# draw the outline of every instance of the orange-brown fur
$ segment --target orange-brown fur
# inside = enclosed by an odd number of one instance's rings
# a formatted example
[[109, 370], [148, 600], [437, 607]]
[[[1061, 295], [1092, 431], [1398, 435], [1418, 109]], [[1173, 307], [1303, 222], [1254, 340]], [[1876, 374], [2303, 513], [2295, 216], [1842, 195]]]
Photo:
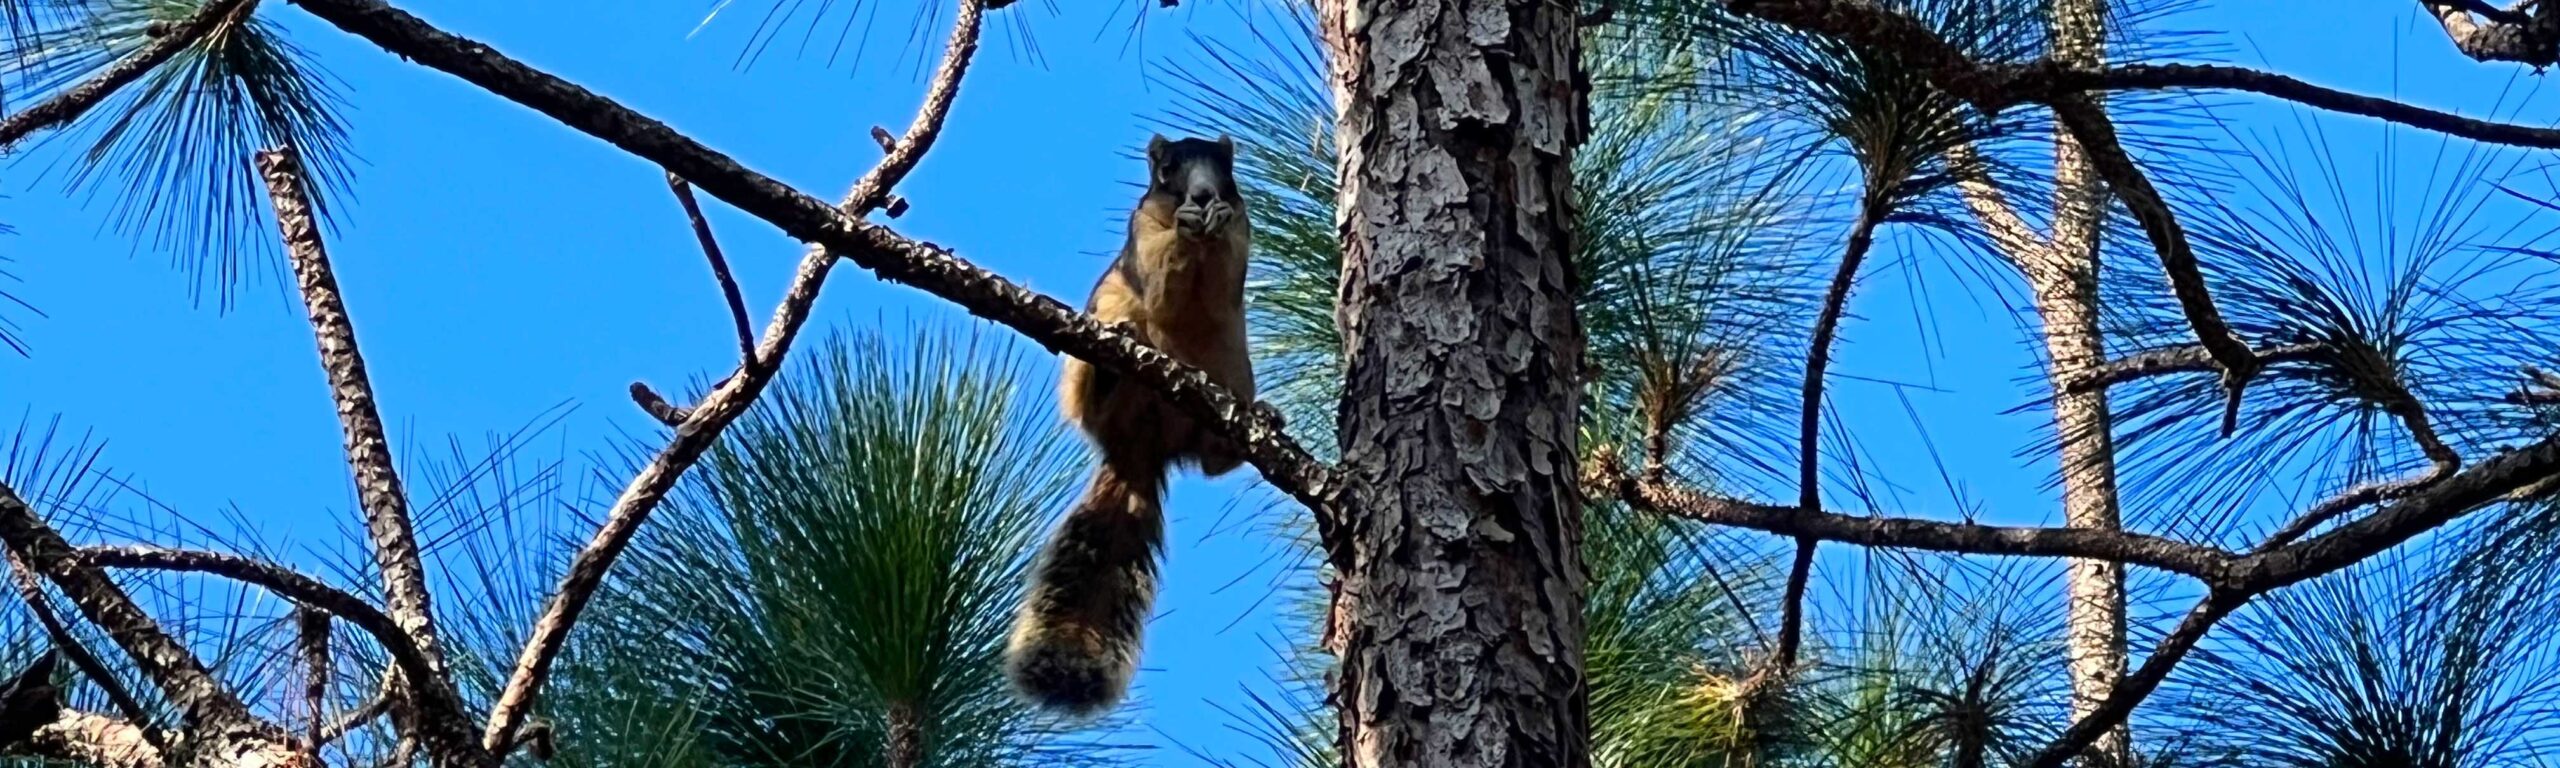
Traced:
[[[1085, 431], [1102, 457], [1091, 485], [1045, 546], [1007, 648], [1007, 670], [1017, 689], [1040, 705], [1083, 716], [1109, 709], [1123, 696], [1135, 668], [1144, 621], [1154, 598], [1155, 560], [1162, 538], [1161, 492], [1170, 468], [1186, 462], [1215, 477], [1243, 463], [1233, 442], [1200, 428], [1151, 389], [1123, 384], [1119, 375], [1071, 356], [1065, 360], [1059, 393], [1063, 415]], [[1150, 188], [1131, 215], [1125, 247], [1093, 288], [1086, 311], [1180, 361], [1197, 367], [1240, 399], [1251, 400], [1254, 388], [1243, 317], [1243, 288], [1251, 235], [1246, 207], [1232, 180], [1232, 143], [1157, 138], [1150, 143]], [[1225, 216], [1188, 233], [1181, 224], [1186, 209], [1196, 216]], [[1195, 193], [1212, 187], [1219, 203], [1186, 203]]]

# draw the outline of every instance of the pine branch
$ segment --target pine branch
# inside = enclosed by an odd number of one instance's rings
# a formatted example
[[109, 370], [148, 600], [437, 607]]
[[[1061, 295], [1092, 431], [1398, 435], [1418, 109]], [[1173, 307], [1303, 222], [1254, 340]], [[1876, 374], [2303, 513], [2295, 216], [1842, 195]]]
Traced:
[[2215, 588], [2193, 608], [2147, 655], [2143, 664], [2117, 682], [2100, 704], [2066, 729], [2064, 733], [2026, 764], [2032, 768], [2061, 768], [2097, 742], [2098, 738], [2121, 725], [2140, 702], [2153, 692], [2197, 644], [2218, 623], [2256, 594]]
[[140, 725], [150, 723], [151, 713], [122, 681], [94, 654], [74, 636], [44, 595], [35, 573], [14, 551], [2, 553], [11, 568], [11, 578], [22, 601], [46, 632], [55, 648], [104, 691], [112, 705], [137, 727], [141, 736], [154, 748], [165, 752], [168, 746], [159, 732]]
[[95, 75], [34, 106], [0, 120], [0, 151], [6, 151], [33, 133], [77, 119], [118, 90], [134, 82], [224, 25], [242, 23], [255, 8], [256, 0], [214, 0], [181, 23]]
[[467, 710], [448, 680], [434, 669], [434, 661], [397, 619], [354, 595], [278, 564], [223, 553], [138, 546], [78, 548], [67, 555], [68, 564], [83, 569], [140, 569], [212, 575], [261, 588], [311, 608], [348, 621], [375, 639], [391, 657], [402, 679], [399, 690], [417, 709], [411, 724], [440, 765], [497, 765], [470, 738]]
[[[1885, 212], [1877, 185], [1871, 181], [1843, 254], [1826, 294], [1812, 331], [1801, 393], [1799, 431], [1799, 509], [1818, 509], [1821, 505], [1819, 479], [1819, 438], [1825, 377], [1839, 323], [1863, 261], [1872, 245], [1873, 235]], [[1794, 668], [1800, 651], [1804, 613], [1803, 606], [1819, 539], [1799, 535], [1782, 596], [1782, 618], [1775, 660], [1776, 669]], [[1658, 480], [1664, 473], [1650, 471], [1648, 476]]]
[[1247, 445], [1247, 455], [1266, 481], [1320, 510], [1339, 484], [1332, 467], [1312, 457], [1283, 431], [1278, 415], [1262, 405], [1240, 402], [1193, 368], [1131, 339], [1054, 298], [1035, 293], [961, 259], [944, 248], [906, 238], [885, 227], [855, 219], [821, 201], [739, 165], [736, 161], [620, 104], [507, 57], [484, 44], [457, 37], [375, 0], [292, 0], [316, 16], [407, 59], [454, 75], [676, 172], [700, 190], [894, 282], [911, 285], [958, 304], [977, 315], [1008, 325], [1048, 348], [1083, 358], [1160, 391], [1206, 426]]
[[247, 706], [216, 682], [209, 669], [193, 653], [164, 632], [123, 589], [95, 568], [81, 566], [73, 560], [74, 550], [11, 489], [0, 484], [0, 539], [15, 557], [54, 582], [89, 621], [106, 630], [108, 637], [132, 657], [146, 675], [178, 707], [190, 723], [224, 726], [255, 721]]

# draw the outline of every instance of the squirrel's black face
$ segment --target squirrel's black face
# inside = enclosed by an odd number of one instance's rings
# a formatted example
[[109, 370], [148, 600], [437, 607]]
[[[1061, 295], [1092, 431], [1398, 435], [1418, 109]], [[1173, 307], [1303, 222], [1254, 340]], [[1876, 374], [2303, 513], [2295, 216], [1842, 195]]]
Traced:
[[1233, 175], [1234, 144], [1224, 135], [1215, 140], [1192, 138], [1169, 140], [1159, 135], [1151, 139], [1148, 152], [1151, 172], [1149, 195], [1173, 202], [1178, 231], [1185, 237], [1206, 237], [1220, 232], [1238, 220], [1242, 203]]

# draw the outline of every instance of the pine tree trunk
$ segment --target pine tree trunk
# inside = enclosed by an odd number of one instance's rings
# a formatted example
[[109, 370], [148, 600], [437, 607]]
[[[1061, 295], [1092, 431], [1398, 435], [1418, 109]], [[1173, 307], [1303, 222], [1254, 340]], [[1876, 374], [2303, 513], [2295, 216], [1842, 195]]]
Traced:
[[[2061, 458], [2061, 487], [2066, 523], [2074, 527], [2113, 529], [2121, 527], [2108, 401], [2104, 390], [2066, 393], [2061, 383], [2105, 362], [2098, 320], [2098, 236], [2105, 203], [2105, 185], [2075, 140], [2059, 134], [2056, 154], [2057, 205], [2050, 247], [2021, 258], [2035, 294], [2047, 346]], [[2125, 572], [2120, 563], [2074, 559], [2069, 563], [2066, 635], [2075, 719], [2092, 711], [2111, 691], [2127, 670]], [[2054, 58], [2072, 66], [2095, 66], [2103, 61], [2104, 0], [2059, 0], [2053, 10]], [[2099, 740], [2092, 750], [2122, 763], [2129, 755], [2129, 736], [2121, 725]]]
[[1581, 768], [1590, 764], [1583, 665], [1581, 530], [1575, 443], [1583, 339], [1573, 307], [1571, 155], [1586, 132], [1574, 4], [1531, 0], [1322, 0], [1322, 24], [1331, 51], [1341, 155], [1338, 219], [1344, 250], [1340, 316], [1349, 371], [1339, 425], [1347, 489], [1326, 541], [1340, 580], [1328, 642], [1340, 661], [1333, 686], [1346, 764], [1360, 768]]

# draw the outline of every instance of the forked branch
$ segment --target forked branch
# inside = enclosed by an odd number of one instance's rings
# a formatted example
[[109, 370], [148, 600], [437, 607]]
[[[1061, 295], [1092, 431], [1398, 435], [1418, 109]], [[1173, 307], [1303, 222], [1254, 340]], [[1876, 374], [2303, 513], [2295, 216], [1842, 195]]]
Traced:
[[[739, 367], [696, 406], [679, 409], [635, 382], [632, 392], [646, 411], [675, 427], [675, 437], [624, 491], [589, 544], [578, 553], [536, 625], [481, 735], [483, 749], [502, 754], [520, 743], [518, 730], [570, 631], [615, 560], [662, 497], [729, 423], [741, 415], [778, 371], [836, 258], [824, 248], [813, 247], [806, 253], [763, 341], [747, 347]], [[889, 191], [909, 173], [938, 137], [977, 48], [985, 6], [983, 0], [962, 0], [942, 62], [930, 81], [923, 104], [903, 138], [883, 143], [887, 155], [856, 182], [836, 214], [857, 220], [888, 201]], [[717, 270], [727, 273], [676, 167], [670, 163], [670, 180], [692, 216]], [[743, 305], [732, 283], [724, 288], [737, 315], [743, 344], [746, 332]]]
[[[187, 724], [222, 729], [267, 730], [242, 701], [221, 685], [195, 654], [164, 631], [125, 591], [98, 568], [76, 561], [76, 551], [9, 487], [0, 483], [0, 538], [11, 554], [60, 588], [86, 620], [97, 626], [135, 661], [138, 668], [180, 711]], [[283, 733], [271, 734], [280, 743]]]

